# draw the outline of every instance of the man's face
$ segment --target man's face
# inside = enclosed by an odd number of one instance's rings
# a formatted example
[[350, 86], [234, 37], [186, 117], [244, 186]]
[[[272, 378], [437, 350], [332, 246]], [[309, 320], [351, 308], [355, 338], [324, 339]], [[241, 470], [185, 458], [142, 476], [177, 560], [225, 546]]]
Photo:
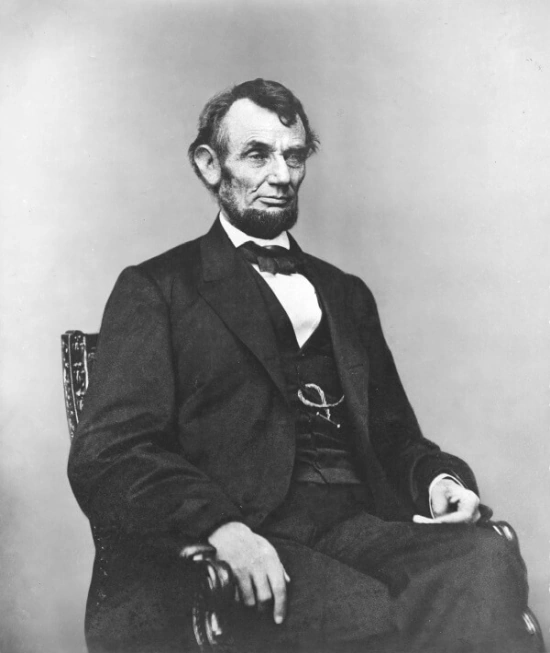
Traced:
[[290, 228], [296, 223], [298, 212], [298, 190], [304, 178], [307, 153], [305, 130], [299, 116], [294, 125], [288, 126], [282, 124], [277, 114], [260, 107], [247, 99], [240, 99], [231, 106], [222, 123], [227, 145], [225, 159], [221, 161], [222, 175], [218, 195], [220, 204], [230, 222], [249, 235], [269, 239]]

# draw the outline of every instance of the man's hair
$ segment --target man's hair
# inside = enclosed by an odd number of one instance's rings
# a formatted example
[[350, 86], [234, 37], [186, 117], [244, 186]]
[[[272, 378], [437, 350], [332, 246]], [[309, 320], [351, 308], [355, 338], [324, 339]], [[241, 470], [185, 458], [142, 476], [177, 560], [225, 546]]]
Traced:
[[188, 150], [188, 156], [193, 169], [202, 181], [202, 177], [194, 159], [195, 150], [201, 145], [209, 145], [222, 160], [227, 153], [227, 139], [221, 124], [223, 119], [234, 102], [240, 99], [248, 99], [263, 108], [276, 113], [283, 125], [288, 126], [294, 125], [299, 116], [305, 129], [308, 156], [316, 152], [319, 144], [319, 139], [310, 126], [309, 121], [301, 103], [295, 95], [287, 88], [278, 82], [257, 78], [232, 87], [216, 95], [209, 100], [200, 114], [198, 134]]

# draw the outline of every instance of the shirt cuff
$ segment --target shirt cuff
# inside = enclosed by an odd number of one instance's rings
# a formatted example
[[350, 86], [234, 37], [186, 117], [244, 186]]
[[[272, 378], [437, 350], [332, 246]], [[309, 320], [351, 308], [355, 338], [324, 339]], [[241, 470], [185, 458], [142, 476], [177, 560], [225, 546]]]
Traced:
[[463, 483], [459, 479], [452, 475], [447, 473], [441, 473], [432, 480], [429, 487], [429, 504], [431, 516], [432, 518], [436, 518], [435, 517], [432, 506], [432, 492], [433, 488], [439, 481], [444, 479], [448, 479], [456, 483], [462, 487], [464, 487]]

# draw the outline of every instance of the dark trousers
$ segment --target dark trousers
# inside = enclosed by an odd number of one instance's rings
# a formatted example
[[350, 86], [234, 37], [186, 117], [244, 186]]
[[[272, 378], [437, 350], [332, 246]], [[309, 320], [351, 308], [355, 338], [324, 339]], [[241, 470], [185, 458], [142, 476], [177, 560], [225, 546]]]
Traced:
[[260, 653], [300, 651], [335, 653], [362, 651], [366, 653], [524, 653], [536, 651], [536, 644], [525, 628], [521, 615], [526, 602], [527, 586], [523, 561], [506, 540], [491, 529], [467, 525], [429, 525], [400, 522], [385, 522], [370, 514], [371, 502], [363, 486], [327, 486], [311, 483], [296, 483], [284, 503], [264, 526], [261, 533], [274, 544], [290, 577], [288, 616], [282, 625], [275, 625], [270, 614], [243, 607], [237, 609], [239, 648]]

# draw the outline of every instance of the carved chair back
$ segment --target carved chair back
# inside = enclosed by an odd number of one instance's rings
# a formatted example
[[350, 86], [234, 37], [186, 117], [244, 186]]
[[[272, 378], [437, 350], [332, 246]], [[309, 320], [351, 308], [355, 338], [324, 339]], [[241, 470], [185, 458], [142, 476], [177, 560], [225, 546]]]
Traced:
[[62, 344], [63, 379], [65, 401], [69, 432], [71, 441], [73, 437], [80, 418], [85, 394], [88, 387], [90, 375], [94, 361], [98, 338], [98, 333], [86, 334], [80, 331], [68, 331], [61, 336]]

